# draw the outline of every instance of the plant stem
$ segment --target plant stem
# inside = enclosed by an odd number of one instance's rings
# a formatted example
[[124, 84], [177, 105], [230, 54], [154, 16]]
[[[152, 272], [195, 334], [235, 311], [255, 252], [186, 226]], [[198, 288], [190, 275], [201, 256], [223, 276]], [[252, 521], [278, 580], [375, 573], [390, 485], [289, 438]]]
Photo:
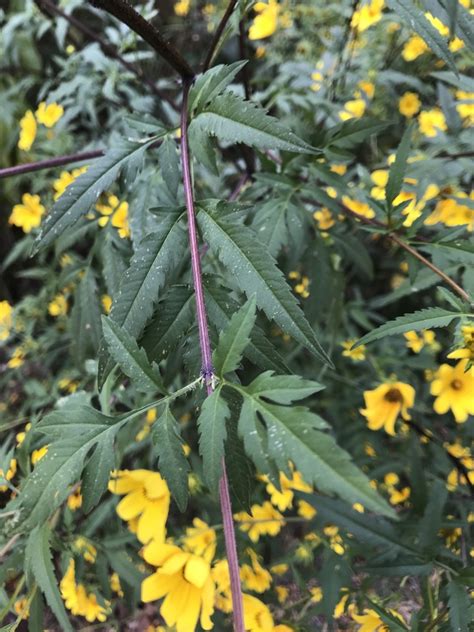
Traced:
[[[188, 219], [189, 243], [190, 248], [193, 279], [196, 301], [196, 310], [202, 361], [202, 376], [206, 383], [208, 396], [214, 391], [213, 380], [212, 356], [205, 304], [198, 244], [190, 160], [187, 135], [188, 129], [188, 100], [190, 81], [184, 79], [183, 86], [183, 97], [181, 109], [181, 156], [185, 197]], [[244, 621], [242, 596], [239, 567], [231, 503], [224, 457], [222, 463], [222, 473], [219, 488], [221, 509], [223, 520], [225, 544], [230, 577], [233, 609], [233, 626], [235, 632], [244, 632]]]
[[136, 33], [145, 41], [184, 79], [194, 79], [194, 72], [187, 62], [173, 45], [166, 41], [159, 31], [149, 22], [144, 18], [125, 0], [88, 0], [90, 4], [106, 11], [117, 18], [123, 23]]
[[219, 44], [221, 36], [234, 10], [237, 0], [230, 0], [226, 10], [216, 30], [205, 60], [203, 67], [203, 72], [206, 72], [209, 68], [218, 49]]
[[65, 165], [70, 163], [79, 162], [95, 159], [104, 155], [104, 150], [93, 150], [91, 151], [68, 155], [66, 155], [40, 161], [22, 164], [11, 167], [0, 169], [0, 179], [7, 177], [14, 176]]

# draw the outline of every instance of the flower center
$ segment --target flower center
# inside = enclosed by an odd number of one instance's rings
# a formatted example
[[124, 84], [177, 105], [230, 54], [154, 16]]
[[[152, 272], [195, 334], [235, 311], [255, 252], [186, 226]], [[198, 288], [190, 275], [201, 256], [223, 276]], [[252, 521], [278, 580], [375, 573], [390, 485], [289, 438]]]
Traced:
[[385, 394], [384, 399], [387, 401], [393, 403], [399, 403], [403, 402], [403, 397], [399, 389], [395, 388], [392, 388]]
[[463, 385], [463, 383], [461, 380], [457, 379], [456, 379], [451, 382], [451, 386], [454, 390], [458, 390], [462, 389]]

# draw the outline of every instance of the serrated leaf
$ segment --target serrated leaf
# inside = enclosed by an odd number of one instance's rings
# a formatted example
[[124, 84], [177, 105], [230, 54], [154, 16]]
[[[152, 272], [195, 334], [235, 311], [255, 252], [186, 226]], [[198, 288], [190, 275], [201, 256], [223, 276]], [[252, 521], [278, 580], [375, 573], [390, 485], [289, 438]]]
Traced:
[[176, 198], [181, 177], [179, 156], [176, 147], [175, 141], [171, 138], [168, 135], [161, 144], [158, 150], [158, 161], [166, 184], [173, 198]]
[[[352, 462], [349, 454], [337, 445], [332, 437], [322, 432], [327, 426], [325, 421], [305, 407], [299, 406], [285, 406], [271, 403], [267, 400], [273, 396], [267, 390], [261, 390], [254, 384], [250, 384], [248, 388], [232, 385], [248, 403], [246, 409], [243, 406], [239, 423], [251, 424], [243, 419], [244, 412], [254, 418], [258, 415], [265, 421], [268, 455], [264, 454], [265, 460], [271, 459], [280, 471], [288, 471], [288, 461], [294, 461], [307, 484], [315, 485], [321, 492], [334, 493], [350, 503], [359, 502], [373, 511], [392, 516], [394, 512], [379, 495], [371, 487], [367, 478]], [[273, 397], [278, 398], [280, 393], [276, 388]], [[281, 383], [285, 376], [279, 376], [275, 379]], [[250, 431], [254, 439], [256, 434], [254, 429]], [[240, 428], [240, 434], [244, 437], [244, 430]], [[291, 398], [301, 398], [292, 393]]]
[[306, 347], [316, 356], [331, 365], [331, 362], [317, 339], [315, 334], [304, 315], [272, 256], [261, 246], [252, 230], [243, 225], [227, 224], [212, 216], [201, 209], [198, 215], [198, 221], [206, 242], [210, 244], [211, 249], [215, 249], [220, 259], [228, 269], [241, 289], [249, 297], [256, 294], [257, 306], [265, 312], [268, 318], [276, 322], [282, 330]]
[[130, 161], [136, 163], [142, 159], [145, 152], [149, 147], [160, 136], [156, 136], [144, 142], [134, 142], [122, 139], [116, 146], [112, 148], [102, 157], [93, 162], [85, 173], [81, 174], [66, 190], [49, 212], [42, 224], [40, 232], [35, 242], [32, 254], [36, 254], [40, 248], [48, 246], [69, 227], [73, 225], [84, 215], [89, 211], [100, 195], [104, 191], [115, 181], [123, 167]]
[[109, 352], [120, 367], [124, 374], [128, 376], [134, 383], [137, 389], [144, 392], [164, 392], [164, 388], [160, 377], [150, 364], [144, 350], [138, 346], [137, 342], [122, 328], [110, 318], [103, 316], [102, 321], [104, 338], [108, 348]]
[[270, 399], [274, 402], [281, 404], [289, 404], [299, 400], [304, 399], [324, 389], [324, 386], [315, 381], [305, 379], [296, 375], [274, 375], [272, 371], [268, 371], [261, 374], [256, 378], [252, 382], [246, 389], [249, 394], [256, 395]]
[[305, 142], [255, 104], [229, 92], [214, 98], [196, 118], [191, 122], [190, 129], [197, 125], [212, 136], [216, 136], [219, 140], [234, 143], [244, 143], [250, 146], [262, 149], [278, 149], [292, 152], [316, 154], [318, 150]]
[[410, 0], [387, 0], [388, 6], [399, 16], [417, 33], [418, 33], [434, 53], [439, 57], [457, 74], [455, 63], [446, 41], [429, 21], [421, 10]]
[[147, 326], [140, 343], [146, 351], [148, 357], [152, 360], [159, 361], [165, 357], [169, 350], [177, 345], [182, 335], [192, 323], [192, 308], [195, 302], [194, 295], [190, 288], [181, 286], [170, 287], [163, 299], [158, 305], [156, 314]]
[[28, 537], [25, 553], [25, 566], [30, 569], [39, 587], [45, 596], [47, 602], [57, 619], [62, 629], [66, 632], [72, 632], [73, 630], [67, 614], [59, 591], [52, 561], [49, 541], [51, 534], [50, 526], [46, 523], [33, 529]]
[[423, 309], [409, 314], [406, 314], [384, 324], [362, 337], [354, 346], [354, 348], [362, 344], [366, 344], [390, 335], [395, 335], [405, 333], [412, 330], [419, 331], [419, 330], [447, 326], [456, 318], [468, 317], [470, 313], [461, 313], [451, 312], [441, 308], [435, 307]]
[[[268, 339], [262, 329], [256, 324], [251, 334], [251, 341], [244, 351], [244, 355], [252, 362], [264, 370], [272, 370], [281, 373], [287, 373], [289, 370], [284, 361], [273, 345]], [[228, 292], [224, 290], [222, 286], [213, 285], [205, 280], [204, 286], [205, 292], [205, 301], [210, 322], [220, 331], [227, 327], [230, 321], [232, 315], [238, 308], [238, 304], [234, 299], [230, 297]]]
[[188, 107], [190, 115], [192, 112], [198, 113], [210, 102], [217, 96], [222, 93], [225, 89], [233, 80], [240, 71], [248, 62], [245, 60], [235, 62], [229, 65], [218, 65], [213, 67], [206, 72], [198, 76], [189, 93], [189, 102]]
[[198, 419], [199, 439], [199, 451], [203, 459], [203, 466], [204, 476], [206, 483], [213, 494], [217, 495], [218, 487], [222, 474], [222, 460], [224, 456], [224, 444], [227, 436], [226, 421], [230, 414], [230, 410], [226, 402], [221, 395], [221, 387], [218, 387], [212, 394], [205, 399]]
[[329, 148], [357, 143], [362, 141], [369, 136], [378, 132], [390, 125], [388, 122], [383, 122], [365, 117], [362, 119], [353, 119], [339, 123], [327, 131], [325, 143]]
[[188, 479], [189, 465], [184, 453], [182, 440], [180, 434], [179, 426], [168, 405], [158, 409], [158, 416], [152, 428], [152, 440], [159, 458], [158, 464], [160, 472], [165, 479], [176, 502], [181, 512], [186, 510], [188, 499]]
[[474, 264], [474, 246], [468, 242], [455, 240], [456, 241], [428, 243], [421, 243], [417, 244], [417, 248], [428, 252], [433, 255], [437, 253], [441, 253], [450, 261], [456, 261], [472, 265]]
[[[140, 336], [146, 323], [153, 311], [154, 306], [158, 300], [160, 291], [165, 284], [169, 274], [182, 260], [186, 252], [186, 234], [180, 225], [181, 211], [172, 213], [163, 213], [161, 217], [160, 230], [147, 236], [141, 243], [138, 250], [132, 258], [130, 264], [123, 278], [118, 295], [114, 300], [110, 314], [110, 318], [136, 339]], [[99, 358], [99, 384], [103, 384], [112, 367], [108, 359], [108, 355], [102, 352]]]
[[411, 123], [406, 129], [403, 135], [397, 150], [395, 160], [389, 171], [389, 176], [385, 193], [388, 208], [391, 208], [393, 200], [398, 196], [401, 190], [403, 183], [406, 170], [408, 157], [411, 145], [411, 140], [414, 127]]
[[107, 486], [111, 473], [115, 469], [116, 459], [114, 449], [115, 433], [108, 433], [97, 447], [88, 461], [83, 473], [81, 485], [81, 494], [83, 499], [82, 508], [85, 513], [89, 513], [99, 502]]
[[450, 615], [449, 620], [451, 632], [469, 632], [469, 628], [472, 621], [471, 614], [472, 606], [472, 602], [468, 596], [466, 588], [455, 580], [453, 580], [448, 583], [447, 589], [449, 598], [448, 603], [449, 611]]
[[190, 124], [188, 132], [188, 136], [191, 155], [214, 175], [219, 177], [219, 170], [217, 164], [215, 141], [201, 126]]
[[215, 371], [218, 376], [222, 376], [227, 373], [234, 371], [238, 368], [242, 358], [243, 353], [250, 341], [250, 334], [254, 326], [256, 317], [256, 298], [254, 296], [236, 312], [231, 319], [227, 328], [221, 333], [218, 345], [213, 354], [213, 362]]
[[101, 317], [97, 290], [97, 286], [94, 273], [89, 266], [81, 280], [75, 296], [75, 301], [71, 316], [70, 322], [72, 337], [73, 358], [80, 366], [87, 357], [95, 357], [99, 346], [101, 335]]

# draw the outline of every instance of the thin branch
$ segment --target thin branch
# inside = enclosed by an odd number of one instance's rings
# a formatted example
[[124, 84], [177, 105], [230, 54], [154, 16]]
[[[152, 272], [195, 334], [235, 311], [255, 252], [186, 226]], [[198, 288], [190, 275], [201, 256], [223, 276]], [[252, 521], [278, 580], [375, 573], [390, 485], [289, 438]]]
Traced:
[[73, 16], [68, 14], [50, 0], [34, 0], [39, 8], [56, 15], [64, 19], [75, 28], [82, 33], [89, 39], [98, 43], [101, 48], [106, 55], [117, 60], [121, 65], [139, 78], [141, 82], [147, 85], [153, 93], [169, 103], [173, 109], [178, 110], [177, 106], [171, 98], [160, 90], [144, 73], [140, 68], [127, 61], [118, 51], [115, 47], [107, 42], [98, 34], [93, 31], [85, 24]]
[[[246, 42], [246, 37], [244, 20], [239, 21], [239, 53], [240, 59], [247, 59], [248, 57]], [[242, 68], [241, 75], [242, 73], [242, 81], [244, 89], [245, 97], [249, 101], [251, 97], [250, 76], [249, 66], [248, 63]]]
[[104, 10], [118, 19], [141, 37], [145, 41], [184, 79], [192, 80], [194, 77], [194, 72], [188, 63], [174, 46], [165, 40], [159, 31], [149, 22], [138, 13], [134, 9], [126, 0], [88, 0], [89, 3], [98, 8]]
[[[196, 310], [202, 361], [202, 376], [206, 382], [208, 396], [214, 391], [211, 347], [205, 305], [197, 233], [190, 160], [188, 144], [188, 98], [191, 81], [183, 80], [183, 97], [181, 109], [181, 156], [183, 175], [183, 181], [188, 220], [189, 241], [194, 288], [196, 300]], [[234, 632], [244, 632], [244, 619], [239, 567], [231, 502], [224, 458], [222, 458], [222, 474], [219, 483], [220, 502], [223, 521], [226, 552], [229, 568], [233, 609]]]
[[40, 161], [22, 164], [11, 167], [0, 169], [0, 179], [3, 178], [53, 168], [71, 163], [87, 161], [103, 156], [105, 152], [102, 150], [93, 150], [91, 151], [68, 155], [66, 155]]
[[237, 3], [237, 0], [230, 0], [226, 10], [216, 30], [205, 60], [203, 67], [203, 72], [206, 72], [209, 68], [218, 49], [220, 39], [225, 28], [232, 14]]

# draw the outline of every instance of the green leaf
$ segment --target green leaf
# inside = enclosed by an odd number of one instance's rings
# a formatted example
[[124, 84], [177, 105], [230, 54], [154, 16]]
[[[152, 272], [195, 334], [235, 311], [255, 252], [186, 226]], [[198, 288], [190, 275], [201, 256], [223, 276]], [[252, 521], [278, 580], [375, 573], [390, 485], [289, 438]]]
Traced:
[[466, 588], [455, 580], [453, 580], [448, 583], [447, 589], [449, 598], [448, 603], [449, 611], [450, 615], [449, 620], [451, 632], [469, 632], [470, 627], [470, 623], [472, 623], [471, 613], [472, 607], [472, 602], [468, 596]]
[[111, 473], [116, 467], [116, 455], [114, 449], [114, 445], [116, 433], [109, 432], [105, 434], [90, 458], [87, 463], [83, 473], [81, 485], [81, 492], [83, 499], [82, 508], [85, 513], [89, 513], [99, 502], [107, 486]]
[[[304, 387], [299, 390], [290, 388], [289, 392], [285, 392], [284, 380], [286, 376], [271, 376], [267, 374], [262, 382], [259, 377], [247, 387], [227, 384], [242, 394], [244, 401], [239, 422], [239, 432], [245, 441], [247, 431], [251, 441], [255, 444], [258, 437], [257, 418], [263, 419], [266, 429], [267, 448], [262, 453], [263, 462], [271, 459], [280, 471], [288, 471], [288, 461], [293, 461], [307, 483], [315, 486], [323, 493], [335, 493], [350, 503], [359, 502], [369, 509], [392, 517], [393, 511], [379, 495], [371, 487], [367, 478], [352, 462], [349, 454], [337, 445], [332, 437], [322, 432], [327, 426], [325, 421], [305, 407], [299, 406], [283, 406], [269, 401], [291, 401], [306, 396], [309, 389]], [[294, 376], [289, 376], [290, 385], [295, 386]], [[269, 383], [275, 379], [274, 390], [269, 389]], [[251, 457], [255, 452], [257, 446], [253, 445]], [[244, 418], [251, 416], [251, 420]]]
[[175, 500], [181, 512], [186, 510], [188, 499], [188, 479], [189, 465], [184, 453], [179, 425], [171, 412], [169, 405], [163, 407], [159, 407], [157, 419], [152, 427], [152, 438], [154, 446], [159, 458], [159, 468], [160, 472], [165, 479]]
[[102, 319], [104, 338], [110, 353], [121, 369], [134, 383], [137, 389], [144, 392], [164, 392], [164, 388], [156, 366], [155, 370], [150, 364], [144, 350], [138, 346], [137, 342], [122, 328], [120, 327], [110, 318], [103, 316]]
[[67, 614], [59, 591], [52, 561], [49, 541], [51, 536], [50, 525], [44, 524], [33, 529], [29, 535], [26, 545], [25, 556], [25, 566], [29, 568], [39, 587], [45, 596], [47, 602], [57, 619], [62, 629], [66, 632], [72, 632], [73, 630]]
[[206, 483], [213, 494], [217, 494], [219, 482], [222, 475], [222, 459], [224, 455], [224, 444], [227, 436], [226, 421], [230, 414], [229, 408], [226, 402], [221, 395], [221, 387], [218, 387], [212, 394], [205, 399], [198, 419], [199, 439], [199, 451], [203, 459], [203, 466], [204, 476]]
[[256, 216], [252, 226], [258, 235], [259, 240], [266, 245], [269, 252], [272, 256], [277, 257], [283, 245], [287, 245], [291, 235], [291, 229], [297, 221], [303, 230], [304, 224], [299, 221], [298, 212], [298, 207], [290, 201], [292, 192], [284, 198], [276, 199], [272, 199], [261, 206], [256, 208]]
[[[252, 488], [254, 484], [256, 471], [253, 463], [246, 454], [244, 444], [238, 433], [238, 417], [232, 416], [227, 423], [227, 438], [225, 444], [225, 455], [226, 467], [230, 490], [232, 503], [234, 510], [250, 511], [251, 497]], [[230, 405], [232, 410], [232, 401]]]
[[201, 112], [205, 106], [224, 91], [225, 89], [233, 80], [240, 71], [248, 62], [245, 59], [244, 61], [238, 61], [229, 65], [218, 65], [213, 67], [206, 72], [198, 76], [190, 91], [188, 108], [190, 114], [194, 112], [197, 113]]
[[176, 199], [181, 175], [179, 157], [176, 147], [175, 140], [168, 135], [163, 141], [158, 150], [158, 161], [166, 184], [173, 198]]
[[278, 149], [291, 152], [315, 154], [319, 151], [312, 147], [278, 122], [274, 117], [268, 115], [265, 111], [255, 104], [232, 93], [227, 93], [216, 97], [205, 108], [191, 123], [190, 128], [198, 126], [212, 136], [216, 136], [219, 140], [234, 143], [244, 143], [250, 146], [262, 149]]
[[250, 334], [254, 326], [256, 317], [256, 299], [254, 295], [250, 300], [237, 311], [231, 319], [228, 327], [221, 333], [218, 345], [213, 355], [213, 362], [215, 371], [218, 376], [222, 376], [227, 373], [234, 371], [238, 368], [242, 358], [243, 353], [250, 341]]
[[89, 357], [95, 357], [100, 343], [101, 333], [101, 316], [95, 274], [89, 266], [81, 280], [75, 296], [75, 300], [70, 322], [72, 337], [73, 357], [78, 365], [82, 365], [85, 359]]
[[[283, 359], [258, 325], [255, 325], [250, 336], [251, 340], [244, 351], [244, 356], [256, 365], [265, 370], [272, 370], [281, 373], [287, 373], [289, 370]], [[205, 301], [210, 322], [220, 331], [228, 327], [232, 315], [239, 307], [238, 303], [231, 298], [229, 294], [222, 286], [218, 286], [205, 280], [204, 286], [205, 292]]]
[[412, 134], [414, 128], [413, 123], [407, 126], [397, 150], [395, 161], [390, 169], [385, 195], [388, 208], [392, 207], [393, 200], [398, 196], [401, 190], [403, 183], [407, 165], [407, 161], [411, 145]]
[[147, 326], [140, 343], [146, 351], [147, 355], [151, 360], [160, 361], [166, 356], [171, 348], [177, 346], [184, 332], [188, 329], [192, 322], [192, 308], [195, 302], [194, 294], [189, 287], [179, 286], [173, 286], [159, 303], [155, 315]]
[[421, 250], [426, 251], [433, 255], [439, 253], [443, 255], [451, 262], [459, 262], [471, 265], [474, 265], [474, 245], [473, 245], [466, 241], [454, 240], [455, 241], [429, 243], [423, 242], [417, 243], [417, 248]]
[[440, 57], [457, 75], [457, 71], [455, 63], [446, 41], [429, 21], [421, 10], [414, 4], [412, 0], [387, 0], [387, 3], [392, 10], [409, 25], [409, 27], [419, 34], [434, 53]]
[[[123, 278], [118, 295], [114, 300], [110, 314], [110, 318], [136, 339], [140, 336], [146, 323], [153, 311], [154, 306], [158, 300], [160, 291], [165, 284], [169, 274], [182, 261], [186, 251], [186, 235], [180, 224], [181, 211], [162, 213], [159, 230], [145, 237], [131, 260], [130, 265]], [[102, 351], [99, 358], [99, 384], [103, 385], [105, 379], [112, 368], [107, 355]]]
[[144, 153], [159, 136], [140, 142], [134, 142], [122, 139], [102, 157], [94, 161], [85, 173], [81, 174], [66, 190], [54, 205], [44, 220], [32, 251], [33, 256], [42, 248], [49, 245], [69, 227], [73, 225], [90, 210], [102, 192], [109, 188], [117, 178], [122, 168], [128, 163], [139, 165], [143, 158]]
[[215, 143], [215, 139], [210, 137], [208, 133], [200, 126], [191, 124], [188, 131], [188, 137], [191, 155], [215, 176], [219, 176], [219, 170], [217, 164]]
[[268, 371], [257, 376], [250, 385], [246, 387], [247, 392], [252, 395], [256, 395], [270, 399], [275, 402], [281, 404], [289, 404], [308, 397], [324, 389], [324, 386], [315, 381], [305, 379], [297, 375], [274, 375], [272, 371]]
[[409, 314], [406, 314], [384, 324], [362, 337], [354, 346], [354, 348], [363, 344], [369, 343], [387, 336], [401, 334], [412, 330], [419, 331], [419, 330], [447, 326], [456, 318], [468, 317], [470, 313], [459, 313], [453, 312], [437, 307], [423, 309]]
[[374, 611], [378, 614], [380, 618], [383, 622], [388, 624], [390, 632], [403, 632], [409, 629], [404, 625], [404, 621], [399, 619], [395, 616], [367, 597], [366, 598], [368, 603]]
[[355, 143], [361, 142], [370, 136], [388, 127], [391, 123], [378, 121], [364, 116], [363, 120], [353, 119], [339, 123], [327, 131], [325, 143], [331, 149], [332, 147], [352, 145]]
[[314, 332], [303, 314], [282, 273], [278, 268], [274, 259], [259, 243], [253, 231], [244, 225], [228, 224], [200, 209], [198, 220], [205, 240], [217, 253], [220, 259], [229, 270], [236, 282], [249, 298], [256, 294], [257, 306], [265, 312], [269, 319], [274, 320], [281, 329], [310, 350], [313, 354], [329, 364], [332, 363], [319, 343]]

